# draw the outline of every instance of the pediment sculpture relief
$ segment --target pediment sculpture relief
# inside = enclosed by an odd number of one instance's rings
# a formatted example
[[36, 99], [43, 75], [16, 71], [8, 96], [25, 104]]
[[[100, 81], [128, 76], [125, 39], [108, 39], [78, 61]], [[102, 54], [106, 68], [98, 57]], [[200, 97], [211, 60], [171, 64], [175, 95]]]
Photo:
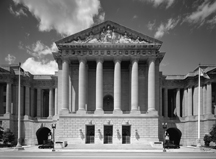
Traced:
[[91, 31], [87, 36], [86, 34], [85, 39], [81, 39], [81, 37], [80, 36], [76, 37], [78, 38], [73, 40], [69, 43], [130, 43], [139, 44], [143, 44], [148, 43], [144, 40], [140, 39], [140, 37], [137, 37], [134, 39], [128, 36], [127, 32], [126, 31], [123, 35], [117, 32], [116, 32], [114, 28], [110, 29], [112, 28], [108, 25], [106, 29], [104, 27], [101, 32], [101, 33], [94, 35]]

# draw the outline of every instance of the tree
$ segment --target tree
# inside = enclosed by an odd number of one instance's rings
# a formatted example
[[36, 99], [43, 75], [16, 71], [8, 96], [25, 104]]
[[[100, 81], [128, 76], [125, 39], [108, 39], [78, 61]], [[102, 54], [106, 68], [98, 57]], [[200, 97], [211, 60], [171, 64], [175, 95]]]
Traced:
[[6, 129], [3, 133], [3, 141], [6, 145], [6, 143], [11, 143], [15, 140], [15, 136], [11, 130], [10, 129]]
[[212, 142], [215, 142], [216, 144], [216, 124], [214, 124], [209, 134], [211, 135]]
[[4, 131], [3, 127], [0, 126], [0, 141], [1, 141], [3, 137], [3, 133]]

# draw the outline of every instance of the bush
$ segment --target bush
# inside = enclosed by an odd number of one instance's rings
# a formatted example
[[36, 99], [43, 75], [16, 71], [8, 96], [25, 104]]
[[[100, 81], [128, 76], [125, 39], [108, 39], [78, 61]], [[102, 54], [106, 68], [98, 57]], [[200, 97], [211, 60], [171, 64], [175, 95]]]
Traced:
[[7, 130], [3, 132], [3, 141], [6, 145], [6, 143], [10, 143], [14, 142], [15, 138], [15, 134], [14, 136], [13, 131], [12, 133], [10, 129], [7, 129]]
[[204, 137], [204, 139], [203, 139], [205, 143], [205, 146], [209, 146], [209, 145], [212, 140], [211, 136], [208, 134], [207, 133]]
[[211, 137], [211, 141], [215, 143], [216, 143], [216, 124], [214, 124], [210, 132]]
[[4, 133], [3, 129], [4, 130], [0, 125], [0, 141], [2, 141], [3, 135], [3, 131]]

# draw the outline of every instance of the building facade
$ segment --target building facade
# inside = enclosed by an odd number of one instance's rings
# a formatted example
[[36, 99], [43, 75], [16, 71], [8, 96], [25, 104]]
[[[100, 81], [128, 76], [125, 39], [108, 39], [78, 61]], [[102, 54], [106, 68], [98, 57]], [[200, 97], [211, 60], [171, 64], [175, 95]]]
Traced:
[[[42, 136], [46, 136], [45, 129], [51, 129], [51, 123], [57, 123], [55, 137], [57, 141], [66, 141], [69, 146], [76, 145], [85, 145], [90, 144], [99, 146], [110, 144], [116, 147], [123, 144], [132, 145], [148, 145], [153, 142], [159, 141], [163, 141], [163, 131], [162, 123], [167, 123], [167, 130], [170, 130], [171, 136], [178, 136], [181, 138], [180, 143], [184, 145], [196, 144], [197, 134], [198, 78], [198, 68], [184, 76], [165, 76], [159, 70], [160, 63], [166, 53], [160, 51], [162, 42], [110, 21], [108, 21], [55, 42], [59, 51], [52, 54], [58, 65], [58, 70], [55, 75], [33, 75], [25, 72], [21, 74], [21, 135], [23, 140], [23, 144], [41, 144], [47, 137], [43, 138]], [[2, 66], [0, 72], [0, 115], [0, 122], [4, 128], [10, 128], [13, 132], [17, 133], [17, 113], [19, 65], [9, 66]], [[201, 78], [201, 140], [216, 121], [215, 103], [216, 103], [216, 66], [200, 66], [211, 79]]]

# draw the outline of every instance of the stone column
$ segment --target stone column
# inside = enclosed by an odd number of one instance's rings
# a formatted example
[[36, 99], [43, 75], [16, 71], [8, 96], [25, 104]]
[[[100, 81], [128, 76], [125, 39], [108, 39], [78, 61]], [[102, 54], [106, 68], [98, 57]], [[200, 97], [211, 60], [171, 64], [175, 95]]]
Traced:
[[209, 83], [207, 85], [207, 92], [206, 105], [207, 103], [206, 108], [206, 114], [209, 114], [207, 115], [212, 114], [212, 85], [213, 84]]
[[69, 61], [65, 59], [64, 58], [62, 65], [62, 107], [60, 113], [63, 114], [68, 114], [69, 112]]
[[30, 90], [29, 86], [26, 86], [25, 89], [25, 114], [24, 115], [30, 116]]
[[203, 115], [206, 114], [206, 108], [205, 110], [206, 106], [206, 86], [204, 84], [202, 88], [203, 96], [203, 102], [202, 113]]
[[192, 99], [193, 101], [192, 92], [192, 87], [189, 87], [188, 90], [188, 109], [187, 113], [188, 111], [187, 116], [192, 116]]
[[176, 110], [176, 114], [179, 118], [180, 116], [180, 89], [177, 89], [176, 96], [176, 109], [175, 107]]
[[11, 83], [7, 83], [6, 90], [6, 114], [10, 114], [11, 112]]
[[78, 104], [79, 107], [77, 113], [84, 113], [85, 111], [85, 103], [86, 103], [85, 101], [86, 85], [85, 81], [86, 71], [85, 72], [86, 68], [86, 60], [84, 58], [80, 58], [79, 61], [79, 89], [78, 102], [79, 106]]
[[139, 59], [136, 58], [132, 59], [131, 64], [132, 64], [131, 69], [131, 112], [136, 113], [138, 113], [138, 60]]
[[59, 114], [58, 113], [58, 90], [59, 89], [55, 88], [55, 115]]
[[103, 114], [103, 60], [102, 58], [98, 58], [97, 60], [96, 73], [96, 108], [95, 113], [98, 114]]
[[34, 96], [34, 88], [31, 88], [31, 115], [33, 118], [35, 113], [34, 112], [35, 108], [34, 107], [34, 99], [35, 101]]
[[41, 88], [37, 88], [37, 117], [41, 117]]
[[115, 114], [122, 113], [121, 108], [121, 60], [119, 58], [115, 58], [117, 59], [114, 59], [115, 66], [114, 71], [114, 112]]
[[164, 88], [164, 117], [168, 117], [168, 89], [166, 88]]
[[53, 114], [53, 89], [51, 89], [53, 88], [49, 89], [49, 118], [52, 118]]
[[148, 112], [155, 111], [155, 98], [156, 100], [155, 95], [155, 59], [153, 58], [149, 58], [148, 63], [149, 63], [148, 76]]
[[182, 113], [182, 117], [183, 117], [187, 116], [188, 112], [188, 90], [186, 87], [184, 90], [184, 103]]

